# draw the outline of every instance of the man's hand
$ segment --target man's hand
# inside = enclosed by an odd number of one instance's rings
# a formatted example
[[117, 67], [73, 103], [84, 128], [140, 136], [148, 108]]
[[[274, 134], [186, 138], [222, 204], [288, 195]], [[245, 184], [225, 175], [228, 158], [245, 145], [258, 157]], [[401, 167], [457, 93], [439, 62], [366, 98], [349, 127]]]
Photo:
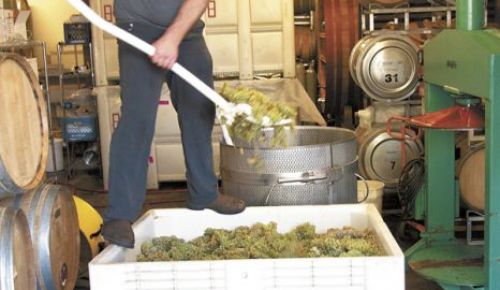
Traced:
[[153, 45], [156, 49], [155, 54], [151, 56], [151, 61], [160, 67], [165, 69], [169, 69], [177, 62], [178, 52], [179, 40], [174, 37], [169, 33], [167, 32], [155, 42], [154, 41]]
[[172, 24], [158, 40], [153, 45], [156, 49], [155, 54], [151, 58], [152, 62], [161, 67], [169, 70], [177, 61], [179, 46], [182, 40], [189, 31], [194, 23], [198, 20], [208, 5], [208, 0], [185, 0]]

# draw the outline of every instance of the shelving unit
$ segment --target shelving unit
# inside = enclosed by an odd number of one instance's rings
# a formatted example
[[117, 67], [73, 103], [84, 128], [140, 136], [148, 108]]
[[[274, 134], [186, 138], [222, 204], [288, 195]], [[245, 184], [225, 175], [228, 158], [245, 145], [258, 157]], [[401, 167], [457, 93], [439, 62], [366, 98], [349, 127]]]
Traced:
[[[95, 83], [94, 62], [92, 50], [92, 43], [78, 44], [70, 44], [62, 42], [59, 42], [57, 46], [57, 54], [59, 73], [59, 85], [61, 92], [61, 106], [63, 106], [64, 98], [64, 80], [68, 78], [76, 78], [79, 86], [81, 85], [81, 79], [86, 78], [90, 76], [92, 84], [92, 87], [95, 87]], [[84, 51], [84, 55], [87, 55], [89, 59], [89, 66], [88, 71], [84, 73], [76, 70], [70, 75], [65, 73], [63, 64], [62, 60], [62, 56], [64, 52], [64, 47], [73, 47], [74, 51], [75, 61], [74, 66], [79, 68], [78, 54], [77, 50], [78, 46], [82, 47]], [[86, 54], [85, 52], [89, 52]]]
[[[60, 105], [62, 109], [62, 121], [67, 117], [65, 105], [66, 96], [65, 83], [70, 80], [76, 81], [77, 89], [80, 89], [87, 85], [90, 77], [90, 88], [95, 87], [95, 79], [94, 62], [92, 50], [92, 42], [84, 43], [69, 43], [59, 42], [57, 46], [58, 72], [60, 95]], [[74, 169], [75, 158], [74, 160], [75, 143], [81, 142], [88, 142], [83, 139], [81, 141], [65, 138], [64, 137], [65, 128], [66, 124], [63, 124], [63, 138], [66, 145], [66, 154], [68, 167], [66, 173], [68, 178], [72, 178], [72, 172]], [[62, 59], [63, 54], [66, 47], [72, 47], [74, 55], [74, 69], [69, 73], [65, 71]], [[78, 57], [78, 49], [79, 45], [83, 49], [84, 61], [83, 65], [87, 68], [84, 72], [80, 71], [80, 65]], [[96, 113], [94, 125], [95, 140], [89, 142], [98, 142], [97, 125], [97, 111]], [[84, 130], [88, 131], [87, 127], [82, 127], [82, 131]], [[88, 67], [86, 62], [88, 59]], [[81, 121], [89, 120], [87, 117], [87, 119]]]
[[381, 8], [377, 6], [368, 5], [366, 6], [362, 6], [361, 13], [361, 28], [364, 34], [370, 33], [375, 30], [375, 17], [382, 15], [392, 15], [394, 18], [394, 22], [398, 23], [400, 18], [403, 19], [404, 30], [410, 30], [410, 20], [414, 15], [418, 14], [422, 14], [443, 13], [446, 17], [446, 27], [450, 28], [452, 24], [452, 19], [453, 13], [456, 9], [456, 6], [440, 6], [418, 7], [411, 7]]

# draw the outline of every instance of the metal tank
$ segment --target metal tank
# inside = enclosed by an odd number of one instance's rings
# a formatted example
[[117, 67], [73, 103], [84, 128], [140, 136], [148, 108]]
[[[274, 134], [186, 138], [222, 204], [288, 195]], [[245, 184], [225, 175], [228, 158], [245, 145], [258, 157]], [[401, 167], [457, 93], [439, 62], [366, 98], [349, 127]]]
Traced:
[[417, 71], [419, 64], [418, 49], [411, 39], [403, 33], [391, 31], [383, 31], [374, 33], [361, 39], [352, 50], [350, 57], [350, 72], [353, 79], [357, 85], [361, 87], [366, 94], [371, 98], [378, 101], [387, 102], [401, 101], [411, 96], [417, 88], [418, 84], [418, 75]]
[[[273, 205], [299, 205], [322, 204], [355, 203], [357, 198], [357, 186], [355, 174], [357, 169], [356, 140], [354, 132], [348, 129], [304, 126], [296, 128], [294, 132], [287, 130], [288, 148], [272, 148], [266, 144], [256, 148], [250, 144], [236, 140], [236, 147], [220, 144], [221, 160], [222, 192], [242, 198], [250, 206]], [[267, 141], [272, 135], [273, 129], [262, 131]], [[260, 165], [251, 164], [247, 161], [256, 156], [260, 161]]]
[[[360, 144], [359, 153], [359, 169], [362, 176], [370, 180], [378, 180], [385, 183], [385, 190], [388, 192], [396, 192], [398, 185], [400, 176], [405, 164], [401, 163], [402, 154], [401, 140], [392, 136], [387, 133], [385, 128], [370, 130], [359, 140]], [[423, 153], [423, 145], [420, 140], [413, 141], [411, 140], [405, 140], [406, 154], [406, 162], [420, 157]]]

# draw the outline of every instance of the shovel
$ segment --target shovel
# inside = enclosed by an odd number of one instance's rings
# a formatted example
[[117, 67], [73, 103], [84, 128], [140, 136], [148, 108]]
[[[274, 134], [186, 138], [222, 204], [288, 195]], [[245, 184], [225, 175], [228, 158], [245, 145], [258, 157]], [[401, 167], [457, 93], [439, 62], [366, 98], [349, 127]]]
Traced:
[[[226, 100], [215, 91], [178, 63], [175, 63], [170, 70], [180, 77], [213, 102], [219, 109], [219, 118], [223, 117], [227, 120], [226, 124], [221, 124], [221, 126], [226, 144], [233, 146], [233, 142], [225, 125], [230, 125], [237, 115], [244, 115], [249, 122], [257, 123], [256, 119], [252, 116], [252, 107], [248, 104], [241, 103], [237, 104], [231, 103]], [[124, 30], [103, 19], [81, 0], [67, 0], [71, 5], [90, 21], [94, 25], [150, 56], [154, 55], [155, 51], [155, 47]], [[261, 125], [264, 127], [279, 126], [291, 124], [292, 120], [288, 119], [282, 120], [276, 123], [272, 123], [269, 118], [264, 117]]]

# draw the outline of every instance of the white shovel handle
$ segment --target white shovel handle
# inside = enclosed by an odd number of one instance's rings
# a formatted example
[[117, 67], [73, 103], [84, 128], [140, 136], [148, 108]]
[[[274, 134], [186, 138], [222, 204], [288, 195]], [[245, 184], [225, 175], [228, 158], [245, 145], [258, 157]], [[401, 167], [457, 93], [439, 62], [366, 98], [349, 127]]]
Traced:
[[[136, 48], [148, 55], [151, 56], [155, 53], [155, 47], [126, 31], [103, 19], [82, 1], [80, 0], [67, 0], [71, 5], [81, 13], [92, 23], [103, 30]], [[230, 104], [221, 96], [215, 91], [186, 69], [181, 65], [176, 62], [170, 70], [175, 73], [196, 89], [223, 110], [226, 111], [230, 109]]]

